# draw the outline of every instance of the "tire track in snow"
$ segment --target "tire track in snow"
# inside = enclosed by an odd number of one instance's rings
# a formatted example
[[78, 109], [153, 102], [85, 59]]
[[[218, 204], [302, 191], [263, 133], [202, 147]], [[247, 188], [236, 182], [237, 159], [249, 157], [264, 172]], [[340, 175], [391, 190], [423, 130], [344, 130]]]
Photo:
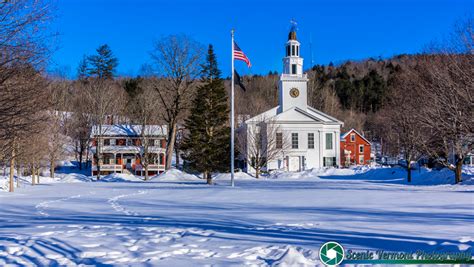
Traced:
[[47, 201], [44, 201], [36, 205], [35, 208], [37, 209], [37, 213], [40, 215], [47, 217], [49, 216], [49, 213], [48, 213], [44, 210], [48, 208], [52, 205], [51, 204], [62, 202], [65, 201], [72, 199], [80, 198], [82, 196], [80, 195], [76, 195], [68, 197]]
[[141, 190], [135, 193], [119, 195], [108, 199], [108, 202], [115, 211], [123, 213], [128, 216], [137, 216], [140, 214], [137, 212], [135, 212], [131, 210], [127, 209], [120, 204], [119, 201], [120, 199], [134, 196], [146, 194], [149, 192], [146, 190]]

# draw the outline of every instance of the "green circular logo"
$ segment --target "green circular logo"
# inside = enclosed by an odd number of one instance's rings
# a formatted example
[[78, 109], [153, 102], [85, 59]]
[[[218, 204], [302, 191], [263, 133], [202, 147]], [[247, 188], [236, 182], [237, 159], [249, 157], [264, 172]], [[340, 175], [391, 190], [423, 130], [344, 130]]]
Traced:
[[343, 261], [344, 257], [344, 250], [342, 246], [336, 242], [328, 242], [324, 244], [323, 244], [319, 252], [319, 256], [322, 263], [327, 266], [332, 266], [340, 264]]

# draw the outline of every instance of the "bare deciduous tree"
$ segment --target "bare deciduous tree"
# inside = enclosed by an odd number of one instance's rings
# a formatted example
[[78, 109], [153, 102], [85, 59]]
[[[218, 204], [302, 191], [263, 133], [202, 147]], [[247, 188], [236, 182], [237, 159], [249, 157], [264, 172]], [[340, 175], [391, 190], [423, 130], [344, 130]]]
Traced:
[[96, 145], [95, 159], [97, 163], [97, 180], [100, 180], [100, 166], [102, 161], [100, 152], [102, 148], [101, 147], [102, 137], [105, 133], [104, 125], [106, 124], [108, 116], [112, 116], [120, 113], [125, 105], [125, 93], [122, 87], [112, 80], [108, 80], [92, 78], [82, 83], [82, 96], [85, 102], [84, 104], [88, 107], [92, 125], [94, 125], [95, 135], [97, 136]]
[[395, 93], [392, 97], [388, 106], [380, 111], [384, 124], [384, 130], [383, 135], [391, 147], [397, 148], [395, 152], [404, 157], [406, 164], [401, 165], [407, 170], [407, 182], [412, 182], [412, 161], [416, 161], [423, 155], [421, 149], [421, 143], [425, 140], [426, 136], [419, 124], [418, 118], [419, 114], [418, 110], [419, 100], [422, 96], [416, 84], [413, 84], [409, 73], [404, 71], [399, 74], [396, 81], [392, 86]]
[[264, 116], [260, 116], [239, 129], [237, 136], [237, 147], [245, 162], [255, 170], [256, 178], [259, 178], [262, 168], [266, 166], [270, 162], [284, 157], [283, 153], [290, 148], [290, 145], [287, 134], [281, 130], [277, 123], [269, 119], [265, 119]]
[[141, 127], [140, 140], [142, 149], [140, 152], [141, 157], [140, 162], [145, 171], [145, 175], [144, 179], [148, 181], [148, 175], [149, 165], [153, 163], [155, 159], [154, 157], [156, 154], [150, 152], [151, 147], [155, 145], [151, 143], [152, 132], [157, 129], [153, 129], [159, 122], [160, 109], [161, 103], [158, 93], [148, 81], [146, 81], [141, 85], [141, 92], [132, 99], [131, 107], [132, 111], [131, 113], [133, 120], [137, 122]]
[[14, 191], [13, 186], [15, 160], [18, 155], [18, 141], [29, 132], [35, 132], [34, 127], [38, 121], [36, 115], [44, 106], [44, 81], [39, 74], [39, 69], [43, 67], [48, 51], [45, 40], [48, 36], [45, 30], [46, 21], [49, 20], [50, 5], [40, 0], [20, 0], [16, 1], [5, 1], [0, 4], [0, 131], [1, 149], [10, 162], [10, 191]]
[[184, 119], [185, 112], [188, 108], [197, 82], [197, 78], [200, 73], [200, 64], [202, 63], [204, 52], [203, 46], [185, 35], [173, 35], [161, 39], [155, 42], [153, 51], [150, 52], [151, 58], [161, 78], [152, 80], [155, 82], [154, 87], [157, 92], [163, 108], [163, 112], [162, 116], [168, 127], [168, 135], [166, 155], [166, 167], [168, 170], [171, 166], [173, 152], [176, 139], [178, 123]]
[[474, 22], [471, 18], [464, 23], [459, 25], [448, 43], [432, 50], [432, 52], [421, 56], [417, 65], [413, 70], [411, 78], [416, 82], [421, 92], [419, 115], [420, 126], [424, 128], [429, 141], [423, 143], [424, 152], [437, 158], [445, 158], [442, 163], [447, 167], [455, 172], [455, 183], [461, 182], [462, 165], [466, 155], [474, 149], [474, 29]]

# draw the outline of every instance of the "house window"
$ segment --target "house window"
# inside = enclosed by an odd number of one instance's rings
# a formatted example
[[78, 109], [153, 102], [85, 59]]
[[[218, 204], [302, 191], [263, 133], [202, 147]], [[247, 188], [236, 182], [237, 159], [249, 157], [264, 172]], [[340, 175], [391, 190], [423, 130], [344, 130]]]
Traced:
[[110, 139], [104, 139], [104, 146], [109, 146], [110, 144]]
[[278, 132], [277, 134], [276, 132], [276, 148], [278, 149], [282, 149], [283, 145], [282, 143], [283, 143], [282, 137], [282, 133]]
[[291, 73], [293, 74], [297, 74], [297, 65], [296, 64], [292, 64], [292, 72]]
[[332, 142], [333, 140], [332, 133], [326, 133], [326, 150], [332, 150], [333, 148], [333, 142]]
[[359, 164], [364, 164], [364, 156], [362, 155], [360, 156], [359, 157]]
[[314, 133], [308, 133], [308, 149], [314, 149]]
[[298, 149], [298, 133], [292, 133], [292, 149]]
[[359, 145], [359, 153], [364, 153], [364, 145]]
[[110, 139], [110, 145], [116, 145], [116, 139]]
[[324, 167], [331, 167], [336, 165], [336, 158], [334, 157], [324, 157], [323, 160], [324, 160], [323, 163]]
[[148, 140], [149, 144], [148, 142], [149, 146], [155, 146], [155, 139], [150, 139]]
[[351, 134], [350, 136], [350, 140], [351, 142], [355, 142], [355, 134]]

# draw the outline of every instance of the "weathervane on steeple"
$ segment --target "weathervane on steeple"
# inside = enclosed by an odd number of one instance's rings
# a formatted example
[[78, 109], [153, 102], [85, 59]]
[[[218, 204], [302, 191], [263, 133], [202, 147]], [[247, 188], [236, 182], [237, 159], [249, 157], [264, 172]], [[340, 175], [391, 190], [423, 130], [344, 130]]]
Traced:
[[297, 30], [297, 23], [295, 19], [293, 17], [290, 21], [291, 26], [290, 31], [291, 32], [296, 32]]
[[288, 37], [288, 40], [297, 40], [296, 36], [297, 26], [297, 21], [296, 23], [295, 19], [291, 19], [290, 22], [291, 25], [290, 30]]

